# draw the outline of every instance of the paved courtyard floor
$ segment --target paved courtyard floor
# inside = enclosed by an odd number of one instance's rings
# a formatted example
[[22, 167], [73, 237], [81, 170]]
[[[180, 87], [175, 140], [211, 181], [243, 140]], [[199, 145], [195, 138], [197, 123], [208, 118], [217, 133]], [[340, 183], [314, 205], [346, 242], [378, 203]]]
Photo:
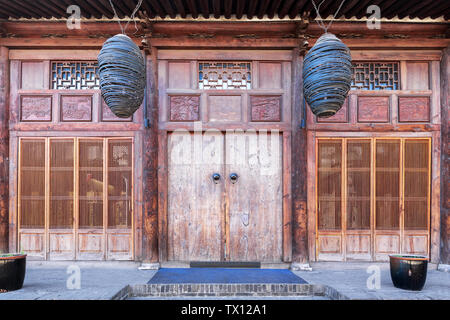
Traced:
[[[37, 299], [50, 300], [62, 300], [111, 299], [116, 293], [127, 285], [142, 284], [147, 283], [157, 272], [153, 270], [138, 270], [138, 264], [132, 263], [47, 263], [31, 263], [27, 264], [27, 270], [23, 288], [19, 290], [0, 294], [0, 300], [33, 300]], [[322, 284], [332, 287], [350, 299], [378, 299], [401, 300], [427, 299], [450, 300], [450, 272], [445, 272], [430, 268], [428, 272], [427, 279], [424, 289], [418, 292], [402, 290], [394, 287], [391, 282], [388, 263], [316, 263], [311, 265], [314, 271], [295, 271], [295, 273], [311, 284]], [[327, 297], [216, 297], [215, 300], [228, 299], [240, 300], [245, 299], [303, 300], [308, 299], [324, 301]], [[80, 289], [70, 289], [70, 286], [76, 286], [76, 282], [71, 281], [74, 276], [73, 271], [68, 273], [68, 266], [78, 265], [80, 272]], [[379, 288], [368, 288], [367, 283], [368, 278], [374, 274], [374, 269], [378, 270], [380, 277]], [[170, 297], [171, 300], [185, 299], [182, 297]], [[374, 268], [370, 273], [367, 272], [368, 267]], [[376, 282], [370, 282], [369, 285], [376, 285]], [[189, 299], [202, 299], [197, 297]], [[157, 298], [146, 298], [152, 300]], [[146, 299], [138, 297], [136, 299]]]

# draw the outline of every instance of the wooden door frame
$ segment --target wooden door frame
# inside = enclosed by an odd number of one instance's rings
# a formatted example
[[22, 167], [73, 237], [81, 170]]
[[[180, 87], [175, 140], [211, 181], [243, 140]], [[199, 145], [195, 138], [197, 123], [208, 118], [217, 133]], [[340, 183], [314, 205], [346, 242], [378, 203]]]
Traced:
[[[282, 222], [280, 226], [282, 234], [282, 262], [292, 262], [292, 205], [291, 182], [291, 162], [292, 124], [295, 96], [300, 93], [294, 92], [292, 77], [294, 69], [293, 65], [296, 60], [294, 56], [296, 50], [290, 47], [278, 50], [268, 49], [261, 46], [260, 50], [248, 50], [248, 48], [232, 48], [229, 52], [236, 54], [236, 58], [229, 54], [221, 54], [213, 47], [209, 47], [210, 50], [202, 50], [201, 52], [190, 50], [184, 53], [177, 50], [162, 50], [152, 47], [152, 55], [156, 55], [156, 79], [159, 79], [159, 61], [167, 59], [169, 51], [176, 52], [174, 59], [186, 61], [190, 59], [201, 60], [223, 60], [280, 61], [288, 64], [291, 71], [289, 77], [290, 81], [289, 96], [289, 119], [285, 119], [280, 123], [273, 125], [261, 123], [243, 126], [243, 131], [250, 128], [259, 129], [275, 129], [279, 130], [282, 142], [282, 179], [281, 183], [283, 187], [282, 194]], [[180, 124], [162, 123], [158, 122], [158, 246], [159, 262], [168, 262], [168, 193], [169, 189], [168, 182], [168, 134], [177, 128], [192, 131], [193, 126]], [[159, 114], [165, 114], [160, 103], [162, 97], [157, 97]], [[280, 52], [284, 54], [281, 60], [276, 58]], [[218, 126], [217, 130], [224, 131], [225, 127]], [[207, 124], [203, 126], [204, 130], [210, 128]], [[159, 82], [157, 88], [162, 89]], [[158, 94], [161, 94], [162, 90], [158, 90]]]

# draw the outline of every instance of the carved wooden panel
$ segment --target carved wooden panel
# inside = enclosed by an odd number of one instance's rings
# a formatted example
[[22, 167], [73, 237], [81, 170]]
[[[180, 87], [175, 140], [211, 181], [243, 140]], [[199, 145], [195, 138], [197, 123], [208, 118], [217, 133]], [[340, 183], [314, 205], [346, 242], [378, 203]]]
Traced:
[[348, 104], [348, 97], [347, 97], [341, 109], [334, 115], [330, 117], [326, 118], [322, 118], [316, 117], [316, 121], [319, 123], [344, 123], [348, 122], [348, 115], [349, 111]]
[[398, 109], [399, 121], [402, 122], [426, 122], [430, 121], [430, 97], [399, 97], [398, 105], [399, 111]]
[[357, 110], [358, 118], [358, 122], [389, 122], [389, 97], [363, 97], [359, 96], [358, 99], [358, 112]]
[[209, 121], [214, 122], [214, 121], [218, 122], [241, 121], [241, 96], [220, 96], [208, 96], [208, 107]]
[[49, 89], [45, 87], [45, 80], [44, 78], [46, 73], [44, 69], [46, 65], [42, 62], [37, 62], [33, 61], [33, 62], [24, 61], [21, 65], [21, 89], [28, 89], [32, 90], [41, 89]]
[[195, 121], [199, 120], [199, 116], [200, 96], [191, 96], [186, 95], [186, 96], [169, 96], [170, 102], [170, 121]]
[[20, 121], [45, 121], [50, 122], [52, 119], [52, 96], [36, 96], [38, 95], [30, 96], [26, 96], [24, 95], [20, 97]]
[[92, 119], [92, 96], [76, 95], [78, 96], [61, 96], [60, 108], [61, 114], [61, 121], [81, 121], [90, 122]]
[[111, 122], [115, 121], [126, 122], [132, 121], [133, 117], [133, 116], [128, 117], [130, 118], [120, 118], [115, 115], [114, 114], [102, 98], [101, 101], [101, 120], [105, 122]]
[[282, 72], [281, 63], [259, 62], [259, 88], [266, 89], [277, 89], [282, 88]]
[[351, 90], [400, 90], [400, 80], [399, 76], [400, 72], [399, 62], [354, 62], [352, 65], [352, 75]]
[[223, 61], [209, 61], [207, 62], [200, 62], [199, 65], [198, 77], [199, 85], [199, 89], [251, 89], [252, 78], [251, 73], [251, 63], [239, 61], [235, 62]]
[[280, 107], [281, 97], [279, 96], [250, 96], [251, 112], [251, 121], [281, 121]]
[[51, 74], [51, 89], [73, 89], [77, 90], [84, 89], [100, 89], [100, 80], [97, 73], [98, 69], [98, 65], [96, 61], [52, 61]]

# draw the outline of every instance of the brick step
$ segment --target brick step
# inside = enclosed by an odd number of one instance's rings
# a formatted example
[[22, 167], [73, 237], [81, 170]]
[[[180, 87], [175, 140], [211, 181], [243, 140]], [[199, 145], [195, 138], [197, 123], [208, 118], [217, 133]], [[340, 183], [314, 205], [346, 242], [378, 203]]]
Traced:
[[123, 300], [135, 297], [172, 297], [176, 296], [191, 297], [207, 297], [238, 296], [248, 297], [253, 296], [279, 296], [320, 296], [327, 297], [334, 300], [345, 300], [349, 298], [341, 294], [333, 288], [325, 285], [309, 284], [260, 284], [256, 283], [250, 284], [221, 284], [217, 283], [205, 284], [184, 284], [154, 284], [128, 285], [117, 293], [112, 299], [115, 300]]

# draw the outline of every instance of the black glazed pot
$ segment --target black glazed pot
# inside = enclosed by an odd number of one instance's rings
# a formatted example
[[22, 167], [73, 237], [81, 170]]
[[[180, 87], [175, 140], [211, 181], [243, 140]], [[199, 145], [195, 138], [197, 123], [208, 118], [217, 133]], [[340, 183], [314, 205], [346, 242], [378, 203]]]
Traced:
[[429, 257], [417, 255], [409, 255], [397, 254], [395, 255], [389, 255], [390, 259], [390, 266], [391, 278], [393, 283], [395, 287], [407, 290], [421, 291], [424, 286], [426, 281], [427, 272], [428, 258]]
[[11, 291], [21, 289], [23, 285], [26, 269], [26, 254], [21, 254], [6, 256], [2, 256], [0, 253], [0, 290]]

